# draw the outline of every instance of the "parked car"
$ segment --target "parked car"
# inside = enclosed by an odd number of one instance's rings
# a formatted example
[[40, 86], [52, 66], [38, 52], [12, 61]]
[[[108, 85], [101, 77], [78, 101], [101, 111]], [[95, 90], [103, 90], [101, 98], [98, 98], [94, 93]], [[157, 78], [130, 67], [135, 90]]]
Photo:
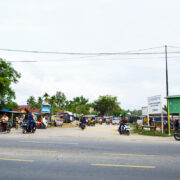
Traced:
[[112, 125], [119, 125], [120, 123], [120, 118], [118, 117], [114, 117], [112, 120]]

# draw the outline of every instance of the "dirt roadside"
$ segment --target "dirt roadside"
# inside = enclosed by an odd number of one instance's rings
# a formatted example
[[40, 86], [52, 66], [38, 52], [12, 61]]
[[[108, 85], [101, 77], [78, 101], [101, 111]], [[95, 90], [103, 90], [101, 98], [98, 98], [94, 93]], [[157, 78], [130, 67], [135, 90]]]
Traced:
[[130, 136], [123, 135], [119, 135], [118, 131], [118, 126], [114, 125], [97, 125], [94, 127], [88, 127], [87, 126], [85, 130], [81, 130], [79, 127], [63, 128], [59, 128], [37, 129], [37, 131], [33, 134], [22, 134], [22, 129], [19, 128], [18, 130], [12, 129], [11, 133], [10, 134], [6, 134], [0, 133], [0, 138], [5, 138], [3, 137], [10, 138], [23, 138], [27, 139], [30, 138], [34, 139], [39, 138], [45, 139], [44, 138], [54, 139], [52, 138], [81, 138], [99, 140], [116, 141], [120, 141], [141, 142], [162, 142], [177, 143], [179, 142], [175, 141], [173, 137], [165, 137], [149, 136], [145, 136], [131, 133]]

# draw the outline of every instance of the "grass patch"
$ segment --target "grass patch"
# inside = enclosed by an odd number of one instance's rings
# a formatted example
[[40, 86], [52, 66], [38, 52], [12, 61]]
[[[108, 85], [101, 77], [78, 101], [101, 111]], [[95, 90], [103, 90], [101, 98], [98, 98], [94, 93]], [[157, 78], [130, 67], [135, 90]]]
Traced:
[[[167, 133], [163, 132], [164, 133], [157, 131], [151, 131], [142, 129], [141, 126], [137, 125], [139, 126], [136, 126], [132, 124], [132, 128], [131, 126], [132, 130], [132, 132], [140, 135], [154, 136], [169, 137], [169, 135]], [[173, 133], [171, 133], [171, 136], [173, 136]]]

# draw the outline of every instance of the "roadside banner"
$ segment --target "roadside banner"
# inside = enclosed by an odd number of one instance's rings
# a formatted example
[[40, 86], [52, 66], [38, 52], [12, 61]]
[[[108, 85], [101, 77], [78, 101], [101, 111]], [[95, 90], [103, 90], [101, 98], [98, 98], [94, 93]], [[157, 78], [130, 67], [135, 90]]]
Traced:
[[148, 108], [149, 107], [146, 106], [142, 107], [142, 114], [143, 116], [147, 116], [148, 114]]
[[50, 113], [50, 105], [42, 105], [41, 108], [41, 113]]
[[158, 96], [149, 97], [148, 100], [148, 108], [149, 114], [161, 114], [162, 112], [161, 97], [160, 95], [156, 95]]
[[149, 115], [154, 114], [152, 115], [156, 114], [154, 115], [158, 114], [161, 114], [161, 129], [163, 134], [163, 115], [162, 106], [161, 95], [156, 95], [158, 96], [153, 96], [148, 98], [148, 111]]

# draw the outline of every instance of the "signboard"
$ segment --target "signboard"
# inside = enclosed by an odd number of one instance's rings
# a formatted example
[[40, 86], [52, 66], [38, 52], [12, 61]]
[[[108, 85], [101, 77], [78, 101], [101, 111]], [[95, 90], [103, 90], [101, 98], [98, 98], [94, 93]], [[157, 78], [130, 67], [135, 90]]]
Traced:
[[180, 112], [180, 98], [177, 98], [173, 99], [169, 99], [169, 110], [170, 114], [174, 114], [172, 113], [176, 114], [179, 114]]
[[161, 114], [162, 113], [161, 100], [161, 96], [159, 95], [157, 96], [149, 97], [148, 100], [148, 108], [149, 114]]
[[148, 107], [146, 106], [147, 107], [142, 107], [142, 114], [143, 116], [147, 116], [148, 114]]
[[41, 108], [41, 113], [50, 113], [50, 105], [42, 105]]

